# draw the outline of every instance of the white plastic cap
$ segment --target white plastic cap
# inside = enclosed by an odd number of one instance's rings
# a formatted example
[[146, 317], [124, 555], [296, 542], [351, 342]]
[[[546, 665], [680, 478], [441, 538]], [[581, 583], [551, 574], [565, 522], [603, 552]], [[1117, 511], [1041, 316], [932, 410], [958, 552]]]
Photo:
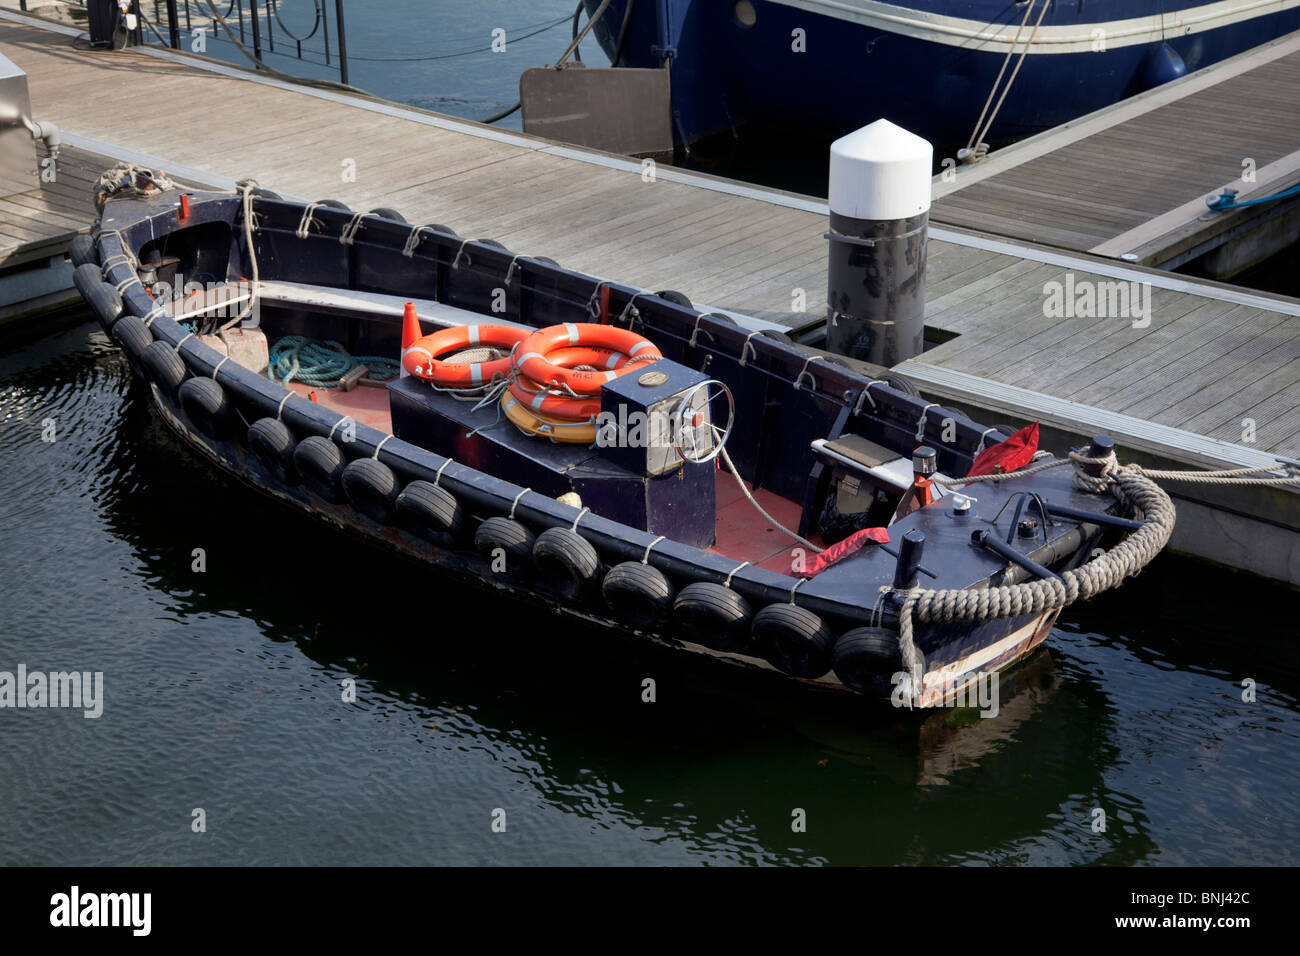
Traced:
[[836, 214], [860, 220], [885, 221], [911, 218], [930, 209], [933, 148], [928, 141], [884, 119], [880, 120], [837, 139], [831, 146], [829, 190], [829, 209]]

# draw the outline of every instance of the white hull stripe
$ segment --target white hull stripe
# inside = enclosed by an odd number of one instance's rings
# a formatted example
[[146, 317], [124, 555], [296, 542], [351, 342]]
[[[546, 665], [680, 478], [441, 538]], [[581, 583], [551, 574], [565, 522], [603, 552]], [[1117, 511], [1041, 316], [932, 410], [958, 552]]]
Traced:
[[[1027, 52], [1034, 54], [1062, 54], [1096, 52], [1099, 39], [1104, 39], [1105, 49], [1146, 44], [1169, 38], [1209, 31], [1262, 16], [1283, 12], [1300, 6], [1300, 0], [1221, 0], [1200, 6], [1123, 20], [1040, 26]], [[774, 0], [770, 2], [928, 42], [1004, 54], [1014, 46], [1017, 52], [1023, 49], [1033, 23], [1026, 26], [1019, 44], [1014, 44], [1020, 19], [1001, 24], [948, 16], [872, 0]]]

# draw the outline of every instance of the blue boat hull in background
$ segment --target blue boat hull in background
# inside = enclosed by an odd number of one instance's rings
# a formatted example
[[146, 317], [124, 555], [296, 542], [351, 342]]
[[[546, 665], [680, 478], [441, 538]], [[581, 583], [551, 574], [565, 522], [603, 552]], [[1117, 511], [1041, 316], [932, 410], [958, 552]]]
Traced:
[[[934, 143], [937, 160], [967, 144], [1025, 14], [1026, 4], [992, 0], [916, 0], [904, 7], [863, 0], [614, 0], [593, 30], [612, 59], [629, 2], [633, 8], [618, 66], [653, 67], [670, 60], [675, 139], [684, 144], [756, 125], [814, 137], [836, 137], [884, 116]], [[1191, 72], [1300, 29], [1300, 6], [1292, 0], [1261, 4], [1252, 0], [1167, 0], [1162, 31], [1157, 0], [1076, 0], [1051, 4], [985, 140], [996, 146], [1040, 132], [1174, 78], [1167, 49], [1171, 49]], [[1005, 73], [1010, 75], [1042, 8], [1035, 6]], [[601, 0], [584, 0], [590, 16]]]

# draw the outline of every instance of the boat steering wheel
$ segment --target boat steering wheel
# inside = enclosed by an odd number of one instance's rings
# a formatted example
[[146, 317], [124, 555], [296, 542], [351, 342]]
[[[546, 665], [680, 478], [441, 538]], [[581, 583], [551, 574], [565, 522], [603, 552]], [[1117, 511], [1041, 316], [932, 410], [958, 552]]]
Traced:
[[[734, 400], [730, 389], [721, 381], [710, 379], [695, 385], [683, 395], [673, 419], [673, 446], [682, 460], [694, 463], [707, 463], [719, 455], [733, 430], [735, 414]], [[727, 409], [725, 427], [720, 428], [709, 416], [714, 398], [726, 397]]]

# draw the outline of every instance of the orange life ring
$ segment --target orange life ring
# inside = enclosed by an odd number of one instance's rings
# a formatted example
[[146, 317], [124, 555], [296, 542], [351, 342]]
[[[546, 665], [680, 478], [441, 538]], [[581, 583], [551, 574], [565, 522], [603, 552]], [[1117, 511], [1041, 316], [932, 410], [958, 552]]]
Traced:
[[[601, 406], [599, 396], [577, 397], [547, 389], [523, 375], [515, 375], [510, 380], [509, 391], [522, 404], [533, 412], [560, 419], [587, 420], [598, 414]], [[587, 365], [606, 370], [623, 368], [629, 361], [625, 354], [606, 348], [566, 347], [551, 352], [547, 357], [552, 365], [570, 369], [583, 365]]]
[[497, 375], [506, 375], [512, 369], [510, 356], [484, 363], [457, 363], [440, 361], [438, 356], [468, 348], [483, 347], [510, 349], [530, 336], [528, 329], [511, 326], [482, 324], [450, 327], [420, 338], [403, 353], [402, 364], [406, 371], [412, 375], [440, 386], [463, 388], [473, 388], [490, 383]]
[[[557, 384], [581, 394], [597, 394], [601, 386], [641, 365], [661, 359], [662, 355], [654, 344], [647, 339], [628, 330], [613, 326], [590, 323], [567, 323], [539, 329], [530, 334], [518, 347], [515, 367], [524, 375], [541, 385]], [[578, 345], [604, 348], [623, 353], [629, 361], [621, 368], [596, 371], [564, 368], [549, 361], [549, 355], [559, 349]]]

